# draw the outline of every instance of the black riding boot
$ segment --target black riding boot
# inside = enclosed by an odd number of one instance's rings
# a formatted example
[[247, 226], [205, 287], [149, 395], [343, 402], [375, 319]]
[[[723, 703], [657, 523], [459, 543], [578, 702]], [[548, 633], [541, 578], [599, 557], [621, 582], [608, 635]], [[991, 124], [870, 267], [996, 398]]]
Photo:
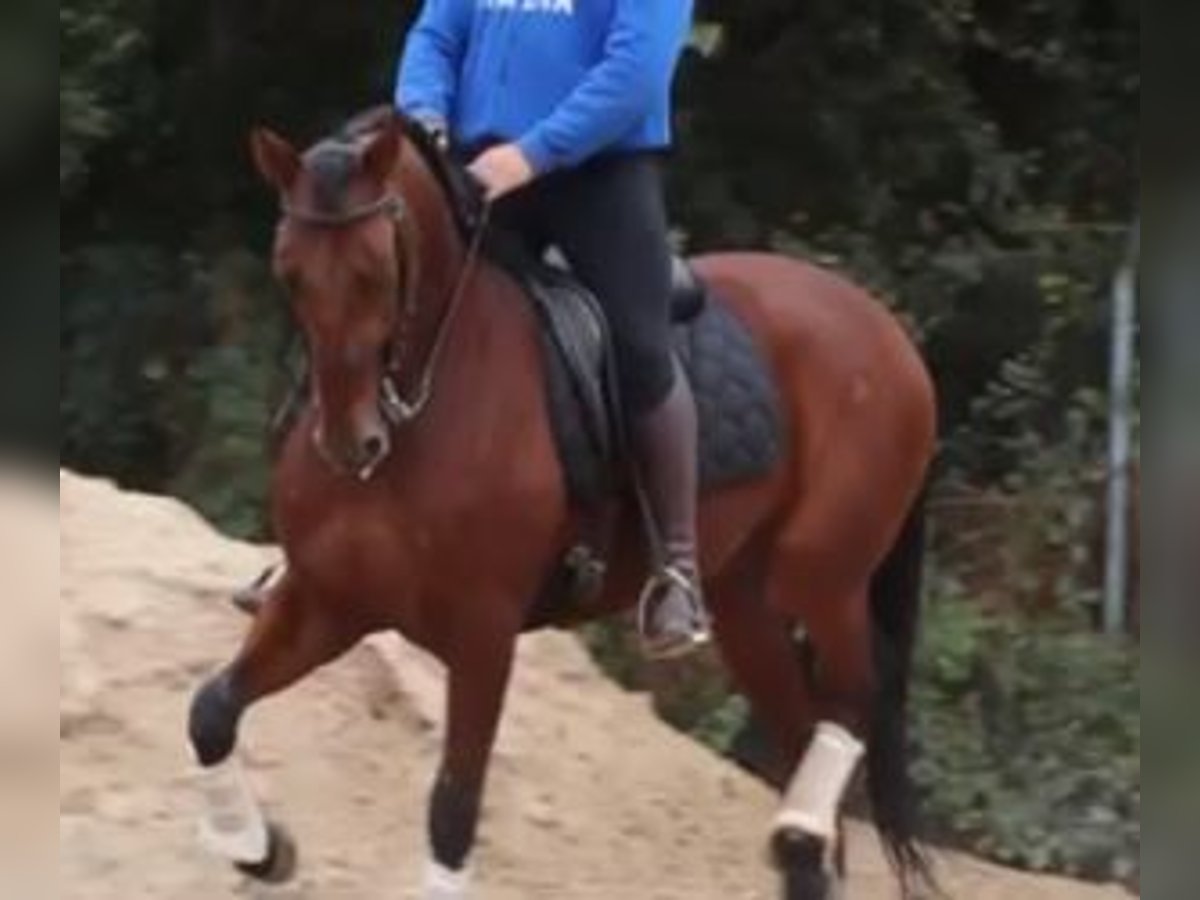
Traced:
[[708, 621], [701, 594], [696, 533], [698, 486], [697, 417], [694, 398], [686, 374], [676, 363], [676, 378], [670, 393], [657, 408], [633, 420], [632, 444], [659, 544], [657, 570], [644, 588], [640, 603], [639, 620], [645, 652], [652, 658], [668, 658], [682, 655], [708, 641]]

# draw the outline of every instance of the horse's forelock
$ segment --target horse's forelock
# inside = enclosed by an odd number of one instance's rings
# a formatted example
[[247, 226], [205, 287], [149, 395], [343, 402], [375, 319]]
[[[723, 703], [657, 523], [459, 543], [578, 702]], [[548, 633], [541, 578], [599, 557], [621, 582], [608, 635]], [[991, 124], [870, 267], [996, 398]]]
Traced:
[[382, 105], [357, 114], [311, 148], [305, 155], [305, 169], [311, 179], [314, 202], [320, 212], [333, 215], [344, 212], [349, 202], [349, 193], [359, 168], [361, 148], [389, 122], [399, 121], [405, 143], [420, 165], [429, 187], [446, 203], [456, 228], [462, 233], [469, 233], [478, 218], [478, 199], [463, 168], [455, 161], [445, 156], [432, 137], [421, 125], [390, 108]]
[[314, 203], [318, 212], [331, 215], [343, 213], [348, 208], [350, 188], [360, 168], [360, 159], [357, 147], [351, 143], [335, 140], [326, 140], [317, 144], [305, 154], [304, 167], [310, 178]]

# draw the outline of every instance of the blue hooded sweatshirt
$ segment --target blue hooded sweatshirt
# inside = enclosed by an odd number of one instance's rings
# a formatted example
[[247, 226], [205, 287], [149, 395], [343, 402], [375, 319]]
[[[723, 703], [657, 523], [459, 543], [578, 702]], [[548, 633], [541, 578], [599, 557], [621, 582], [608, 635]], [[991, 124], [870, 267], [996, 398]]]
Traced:
[[670, 144], [670, 92], [674, 70], [690, 28], [693, 0], [427, 0], [407, 40], [396, 88], [396, 105], [413, 117], [445, 120], [457, 142], [468, 145], [487, 139], [516, 141], [537, 172], [573, 166], [602, 151], [664, 148]]

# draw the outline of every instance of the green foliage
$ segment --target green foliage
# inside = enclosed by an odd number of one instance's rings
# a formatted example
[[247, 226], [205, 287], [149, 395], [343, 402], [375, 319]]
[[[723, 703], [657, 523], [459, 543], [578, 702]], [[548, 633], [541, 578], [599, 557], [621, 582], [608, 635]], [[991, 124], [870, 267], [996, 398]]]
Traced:
[[171, 257], [151, 248], [129, 245], [93, 246], [66, 259], [62, 279], [64, 294], [71, 298], [62, 308], [60, 341], [62, 458], [146, 488], [160, 484], [174, 462], [173, 446], [186, 430], [182, 408], [189, 406], [184, 375], [187, 352], [203, 341], [203, 311], [185, 273]]
[[269, 478], [268, 427], [285, 380], [285, 367], [280, 363], [288, 343], [280, 303], [259, 260], [246, 253], [230, 253], [221, 259], [206, 282], [211, 295], [206, 307], [214, 312], [217, 341], [203, 349], [189, 366], [185, 377], [199, 406], [194, 433], [184, 443], [191, 450], [171, 483], [171, 489], [236, 537], [253, 538], [263, 535]]
[[[686, 103], [673, 194], [693, 247], [774, 247], [848, 270], [894, 302], [919, 325], [941, 389], [944, 422], [955, 426], [967, 418], [971, 400], [1009, 358], [1026, 350], [1047, 325], [1063, 315], [1042, 275], [1068, 271], [1075, 297], [1099, 313], [1116, 255], [1111, 230], [1126, 227], [1135, 195], [1139, 76], [1138, 10], [1134, 3], [1076, 0], [1050, 5], [1038, 0], [1001, 4], [972, 0], [870, 4], [820, 0], [792, 6], [772, 0], [709, 0], [701, 14], [722, 28], [718, 52], [693, 60], [681, 80]], [[1058, 379], [1094, 384], [1098, 330], [1078, 328]]]
[[[1004, 607], [1034, 613], [1069, 605], [1078, 613], [1085, 613], [1099, 600], [1106, 467], [1104, 461], [1105, 415], [1100, 396], [1093, 392], [1081, 391], [1053, 428], [1053, 438], [1023, 421], [1030, 407], [1024, 401], [1045, 396], [1045, 385], [1035, 377], [1038, 367], [1021, 358], [1004, 365], [1001, 376], [975, 406], [976, 419], [992, 423], [985, 442], [979, 427], [966, 427], [957, 437], [974, 446], [969, 456], [977, 461], [996, 453], [1009, 460], [988, 489], [970, 487], [981, 480], [962, 469], [951, 469], [940, 485], [934, 504], [937, 543], [944, 567], [969, 585], [978, 603], [991, 608]], [[952, 452], [965, 452], [951, 440]]]
[[1041, 280], [1056, 312], [1043, 318], [1039, 331], [1023, 350], [1002, 362], [995, 377], [974, 394], [965, 421], [947, 437], [943, 456], [944, 474], [934, 505], [945, 525], [940, 531], [939, 546], [946, 567], [964, 580], [983, 603], [1031, 610], [1055, 608], [1064, 601], [1084, 608], [1098, 601], [1103, 558], [1104, 503], [1107, 471], [1108, 403], [1104, 390], [1090, 385], [1103, 382], [1103, 367], [1094, 359], [1079, 360], [1080, 335], [1100, 330], [1096, 308], [1083, 300], [1081, 282], [1064, 273], [1046, 273]]
[[235, 533], [248, 537], [260, 534], [266, 487], [266, 465], [263, 450], [270, 410], [286, 376], [282, 360], [286, 344], [281, 307], [262, 262], [247, 253], [228, 253], [205, 268], [197, 258], [176, 259], [142, 247], [114, 245], [92, 248], [70, 259], [62, 280], [73, 301], [64, 305], [60, 341], [62, 456], [141, 488], [175, 490]]
[[1010, 864], [1101, 879], [1136, 880], [1140, 856], [1140, 719], [1139, 666], [1136, 651], [1087, 633], [1076, 619], [1031, 621], [1018, 616], [988, 616], [952, 582], [945, 582], [928, 607], [914, 695], [918, 749], [915, 777], [925, 792], [928, 811], [941, 830], [972, 849]]
[[138, 66], [146, 49], [145, 21], [151, 11], [146, 3], [139, 0], [66, 0], [60, 7], [60, 69], [59, 106], [60, 128], [60, 192], [76, 186], [87, 174], [89, 155], [106, 141], [115, 137], [126, 127], [136, 101], [134, 90], [139, 76], [146, 77], [145, 70]]
[[198, 449], [188, 458], [179, 474], [171, 481], [170, 489], [233, 536], [245, 539], [262, 536], [269, 478], [264, 424], [271, 418], [270, 393], [278, 373], [247, 346], [221, 346], [207, 350], [189, 369], [188, 376], [197, 395], [204, 398], [203, 422], [193, 443]]

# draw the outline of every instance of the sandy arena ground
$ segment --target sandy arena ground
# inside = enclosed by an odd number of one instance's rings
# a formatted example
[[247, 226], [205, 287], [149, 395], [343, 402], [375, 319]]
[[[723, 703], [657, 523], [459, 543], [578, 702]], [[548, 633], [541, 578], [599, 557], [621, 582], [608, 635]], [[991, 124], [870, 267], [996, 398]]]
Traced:
[[[199, 679], [232, 654], [246, 623], [226, 605], [227, 595], [271, 554], [223, 539], [178, 502], [120, 493], [107, 483], [60, 475], [60, 640], [59, 899], [72, 900], [220, 900], [225, 897], [306, 900], [394, 900], [411, 897], [424, 857], [424, 798], [436, 761], [440, 686], [436, 669], [397, 644], [362, 649], [252, 713], [245, 725], [242, 747], [267, 807], [297, 835], [302, 857], [298, 880], [280, 889], [248, 884], [203, 851], [194, 838], [195, 791], [183, 724], [187, 701]], [[654, 721], [644, 698], [623, 693], [601, 678], [570, 636], [542, 634], [526, 643], [497, 754], [476, 870], [480, 900], [767, 900], [776, 896], [761, 850], [773, 800], [757, 783]], [[1097, 900], [1127, 896], [1119, 890], [1030, 877], [947, 854], [943, 865], [950, 894], [963, 900]], [[849, 900], [895, 897], [894, 885], [866, 828], [855, 828]], [[15, 522], [0, 515], [0, 536], [15, 559], [59, 559], [45, 528], [32, 528], [28, 503]], [[47, 490], [42, 519], [53, 518]]]

